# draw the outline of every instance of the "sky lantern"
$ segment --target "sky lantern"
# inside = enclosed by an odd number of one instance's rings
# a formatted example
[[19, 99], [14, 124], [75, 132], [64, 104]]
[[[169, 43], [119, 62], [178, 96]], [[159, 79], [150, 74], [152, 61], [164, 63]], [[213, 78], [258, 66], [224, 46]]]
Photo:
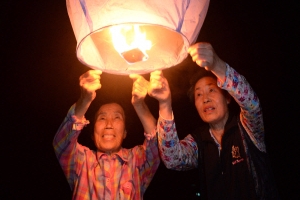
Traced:
[[76, 39], [77, 43], [76, 54], [80, 62], [93, 69], [98, 69], [108, 73], [117, 74], [133, 74], [131, 73], [144, 74], [156, 70], [168, 68], [176, 65], [183, 61], [188, 55], [187, 50], [189, 46], [195, 42], [197, 38], [205, 18], [209, 4], [209, 0], [151, 0], [147, 1], [139, 0], [128, 0], [124, 1], [116, 0], [67, 0], [67, 10]]

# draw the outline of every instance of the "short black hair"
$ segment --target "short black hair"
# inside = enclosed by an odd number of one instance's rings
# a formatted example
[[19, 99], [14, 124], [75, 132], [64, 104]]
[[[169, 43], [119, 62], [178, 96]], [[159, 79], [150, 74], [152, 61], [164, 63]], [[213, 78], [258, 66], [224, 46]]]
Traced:
[[[216, 80], [217, 82], [217, 77], [210, 71], [208, 71], [202, 68], [201, 68], [191, 77], [190, 82], [190, 87], [187, 93], [188, 96], [191, 103], [195, 104], [195, 99], [194, 95], [195, 91], [195, 86], [197, 82], [201, 79], [205, 77], [210, 77]], [[228, 103], [228, 108], [230, 112], [238, 113], [240, 110], [240, 108], [238, 104], [234, 101], [230, 101], [229, 105]], [[224, 96], [227, 96], [231, 98], [231, 96], [228, 92], [227, 90], [221, 89], [223, 93]]]
[[191, 77], [190, 82], [190, 87], [187, 93], [188, 96], [191, 102], [194, 103], [194, 92], [196, 83], [201, 79], [205, 77], [211, 77], [215, 79], [217, 82], [217, 77], [210, 71], [208, 71], [204, 69], [201, 68]]
[[[124, 114], [124, 122], [126, 122], [126, 115], [124, 107], [122, 104], [122, 103], [114, 101], [110, 101], [112, 102], [104, 103], [100, 106], [99, 107], [97, 111], [94, 116], [94, 125], [96, 123], [98, 115], [99, 115], [100, 108], [104, 105], [111, 104], [116, 104], [120, 106], [123, 110]], [[126, 126], [126, 123], [125, 124]]]

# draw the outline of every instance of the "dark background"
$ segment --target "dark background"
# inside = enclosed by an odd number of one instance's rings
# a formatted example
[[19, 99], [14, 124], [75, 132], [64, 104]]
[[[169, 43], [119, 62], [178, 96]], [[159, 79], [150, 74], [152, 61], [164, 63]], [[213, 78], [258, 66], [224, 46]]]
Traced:
[[[65, 1], [52, 0], [16, 1], [1, 1], [0, 27], [1, 69], [1, 123], [0, 150], [1, 154], [0, 189], [0, 199], [71, 199], [72, 194], [52, 148], [53, 137], [71, 105], [77, 100], [80, 94], [78, 83], [79, 76], [89, 69], [78, 61], [75, 54], [76, 40], [67, 13]], [[219, 56], [246, 77], [260, 98], [263, 110], [266, 134], [265, 136], [268, 153], [269, 152], [278, 189], [282, 199], [300, 199], [299, 190], [299, 153], [298, 102], [299, 84], [298, 75], [299, 61], [297, 57], [299, 53], [296, 42], [299, 37], [299, 21], [297, 17], [299, 10], [291, 1], [240, 1], [212, 0], [207, 16], [197, 41], [210, 42]], [[127, 77], [103, 73], [101, 77], [102, 89], [97, 92], [97, 96], [85, 117], [92, 119], [95, 111], [102, 103], [113, 100], [120, 101], [124, 104], [127, 115], [127, 129], [129, 133], [123, 146], [129, 148], [143, 142], [143, 129], [130, 103], [132, 80]], [[173, 107], [180, 139], [184, 137], [200, 122], [193, 105], [189, 103], [186, 95], [189, 79], [196, 67], [189, 57], [177, 66], [164, 70], [164, 74], [168, 78], [172, 91]], [[192, 199], [195, 193], [196, 171], [179, 172], [168, 170], [161, 164], [143, 199]], [[93, 148], [89, 135], [93, 128], [90, 124], [79, 137], [79, 142]], [[155, 100], [147, 98], [147, 102], [156, 118], [158, 107]]]

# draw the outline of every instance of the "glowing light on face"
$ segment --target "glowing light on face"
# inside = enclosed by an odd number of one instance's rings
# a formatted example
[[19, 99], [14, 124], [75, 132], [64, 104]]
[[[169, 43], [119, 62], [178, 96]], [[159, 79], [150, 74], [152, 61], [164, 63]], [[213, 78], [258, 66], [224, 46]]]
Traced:
[[146, 33], [142, 33], [140, 30], [139, 25], [134, 24], [136, 25], [119, 25], [113, 26], [110, 28], [110, 32], [112, 36], [112, 39], [113, 45], [116, 50], [129, 64], [141, 61], [144, 61], [148, 59], [148, 55], [147, 55], [146, 51], [151, 49], [152, 45], [151, 41], [146, 39]]

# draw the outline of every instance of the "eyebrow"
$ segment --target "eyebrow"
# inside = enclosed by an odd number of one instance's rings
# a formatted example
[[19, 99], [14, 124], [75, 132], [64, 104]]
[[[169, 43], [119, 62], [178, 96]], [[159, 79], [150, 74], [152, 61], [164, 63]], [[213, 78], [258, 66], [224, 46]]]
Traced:
[[[107, 115], [107, 112], [106, 112], [103, 111], [99, 112], [98, 116], [103, 115]], [[122, 112], [118, 111], [112, 113], [115, 114], [119, 114], [123, 116]]]
[[[212, 83], [210, 83], [204, 86], [210, 86], [215, 84]], [[196, 89], [195, 87], [195, 91], [201, 89], [201, 87], [197, 87]]]

